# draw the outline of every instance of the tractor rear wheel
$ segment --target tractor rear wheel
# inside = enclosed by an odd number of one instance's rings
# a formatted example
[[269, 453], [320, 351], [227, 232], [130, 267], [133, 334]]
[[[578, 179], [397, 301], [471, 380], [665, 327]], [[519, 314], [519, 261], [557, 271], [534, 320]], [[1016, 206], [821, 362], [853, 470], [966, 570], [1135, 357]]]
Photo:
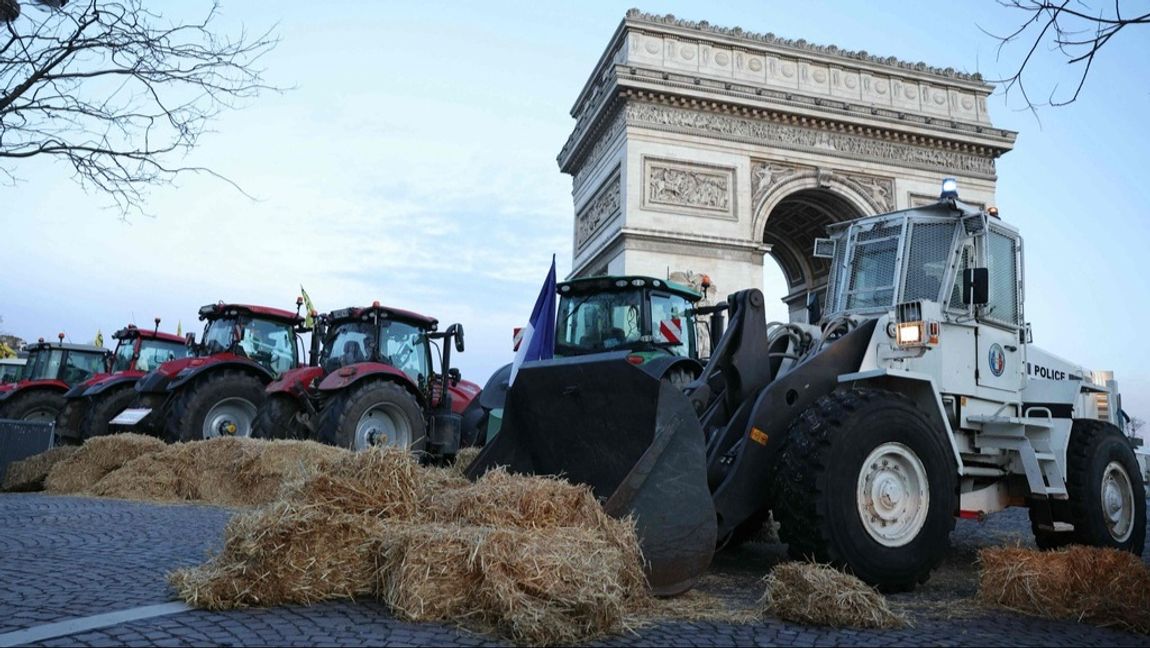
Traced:
[[54, 422], [59, 414], [65, 408], [66, 400], [62, 393], [48, 391], [41, 389], [27, 392], [10, 397], [0, 410], [0, 418], [4, 418], [34, 422]]
[[54, 432], [57, 445], [80, 445], [83, 441], [82, 427], [83, 421], [89, 410], [90, 401], [82, 397], [65, 399], [65, 405], [56, 418]]
[[256, 438], [267, 439], [281, 439], [304, 440], [310, 438], [310, 429], [300, 418], [302, 410], [298, 399], [289, 395], [277, 394], [267, 398], [260, 407], [254, 422], [252, 436]]
[[81, 426], [81, 439], [84, 440], [98, 436], [104, 436], [114, 432], [110, 428], [109, 422], [125, 409], [131, 406], [137, 394], [131, 384], [106, 391], [93, 397], [88, 413], [85, 417]]
[[249, 437], [259, 408], [265, 400], [265, 385], [258, 377], [241, 372], [224, 370], [210, 373], [184, 386], [174, 400], [165, 420], [165, 440], [169, 442], [187, 442], [213, 438], [218, 436]]
[[1146, 531], [1146, 493], [1139, 466], [1130, 443], [1115, 426], [1099, 420], [1079, 419], [1073, 422], [1067, 453], [1067, 492], [1066, 520], [1075, 526], [1068, 542], [1091, 546], [1121, 549], [1139, 555], [1143, 553]]
[[781, 525], [780, 534], [792, 557], [818, 560], [846, 569], [885, 592], [906, 591], [925, 581], [946, 554], [957, 505], [957, 471], [944, 435], [912, 401], [897, 393], [873, 388], [829, 393], [810, 407], [791, 425], [777, 476], [775, 513]]
[[317, 430], [321, 442], [357, 451], [379, 446], [403, 448], [415, 452], [422, 452], [426, 446], [426, 422], [423, 411], [415, 397], [401, 385], [388, 381], [369, 381], [346, 390], [328, 401], [321, 412]]

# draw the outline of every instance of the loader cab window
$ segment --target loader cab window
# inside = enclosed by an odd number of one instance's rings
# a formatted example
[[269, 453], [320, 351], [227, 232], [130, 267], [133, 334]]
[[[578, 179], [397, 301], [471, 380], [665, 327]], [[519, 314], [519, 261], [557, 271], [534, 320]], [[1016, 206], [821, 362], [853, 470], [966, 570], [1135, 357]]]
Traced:
[[147, 372], [155, 369], [165, 362], [186, 357], [188, 353], [187, 347], [180, 343], [158, 340], [144, 339], [142, 343], [136, 363], [136, 370]]
[[638, 290], [627, 290], [598, 293], [587, 295], [565, 295], [561, 297], [557, 324], [556, 351], [561, 355], [575, 355], [623, 349], [640, 342], [642, 335], [642, 292]]
[[320, 365], [326, 373], [330, 373], [344, 366], [375, 359], [370, 352], [375, 347], [375, 328], [371, 322], [365, 321], [351, 321], [338, 324], [329, 335], [321, 352]]
[[951, 223], [914, 222], [911, 226], [910, 239], [906, 254], [905, 273], [902, 284], [902, 302], [917, 300], [940, 301], [943, 281], [946, 273], [955, 235], [955, 225]]
[[294, 368], [296, 361], [296, 349], [294, 332], [290, 324], [276, 321], [242, 317], [238, 319], [243, 329], [238, 346], [248, 357], [277, 375]]
[[695, 330], [693, 317], [688, 317], [687, 312], [691, 307], [690, 303], [682, 296], [653, 293], [651, 297], [651, 333], [654, 344], [677, 356], [693, 357], [695, 342]]
[[380, 336], [381, 352], [387, 359], [388, 363], [402, 371], [417, 384], [423, 385], [430, 374], [430, 350], [424, 330], [420, 328], [404, 322], [392, 320], [384, 320], [379, 323], [381, 327]]
[[851, 265], [851, 273], [846, 293], [845, 310], [863, 309], [892, 306], [894, 302], [894, 289], [897, 257], [901, 231], [901, 222], [891, 227], [877, 228], [869, 232], [860, 233], [855, 243]]
[[983, 312], [986, 319], [1017, 327], [1021, 323], [1019, 297], [1019, 241], [1010, 235], [992, 229], [987, 232], [986, 238], [989, 279], [989, 301]]

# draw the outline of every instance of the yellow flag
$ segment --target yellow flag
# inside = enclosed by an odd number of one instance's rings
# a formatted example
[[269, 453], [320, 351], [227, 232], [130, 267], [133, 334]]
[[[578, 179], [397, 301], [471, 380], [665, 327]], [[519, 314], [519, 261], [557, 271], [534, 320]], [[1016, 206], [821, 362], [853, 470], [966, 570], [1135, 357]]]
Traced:
[[0, 359], [12, 358], [16, 357], [15, 351], [10, 348], [4, 341], [0, 341]]
[[305, 327], [310, 328], [314, 327], [314, 319], [312, 313], [315, 311], [314, 306], [308, 294], [301, 284], [300, 288], [301, 294], [304, 300], [304, 304], [306, 311], [305, 321], [304, 323]]
[[94, 345], [97, 346], [102, 347], [104, 343], [102, 333], [99, 329], [94, 340]]

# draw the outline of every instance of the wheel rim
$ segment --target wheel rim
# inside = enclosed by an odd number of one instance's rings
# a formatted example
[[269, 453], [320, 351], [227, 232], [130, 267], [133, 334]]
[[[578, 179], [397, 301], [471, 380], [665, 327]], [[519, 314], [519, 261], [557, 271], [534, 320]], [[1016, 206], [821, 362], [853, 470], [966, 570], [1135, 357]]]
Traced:
[[361, 417], [356, 426], [354, 450], [358, 451], [377, 446], [386, 446], [406, 449], [410, 447], [412, 442], [412, 432], [410, 424], [400, 408], [392, 404], [378, 404], [370, 407]]
[[247, 400], [240, 398], [229, 398], [221, 401], [211, 408], [204, 420], [202, 430], [202, 439], [208, 439], [221, 436], [238, 437], [250, 437], [254, 420], [257, 413], [257, 407]]
[[49, 409], [38, 408], [26, 413], [22, 418], [23, 421], [34, 422], [40, 422], [55, 421], [58, 413]]
[[1134, 497], [1132, 484], [1129, 476], [1124, 466], [1115, 460], [1107, 465], [1103, 475], [1101, 489], [1101, 502], [1104, 521], [1111, 536], [1118, 542], [1124, 542], [1129, 539], [1133, 531], [1134, 505]]
[[924, 526], [929, 508], [929, 483], [923, 463], [909, 447], [899, 443], [885, 443], [873, 450], [863, 463], [857, 483], [856, 499], [860, 518], [867, 533], [880, 544], [889, 547], [903, 546], [914, 540]]

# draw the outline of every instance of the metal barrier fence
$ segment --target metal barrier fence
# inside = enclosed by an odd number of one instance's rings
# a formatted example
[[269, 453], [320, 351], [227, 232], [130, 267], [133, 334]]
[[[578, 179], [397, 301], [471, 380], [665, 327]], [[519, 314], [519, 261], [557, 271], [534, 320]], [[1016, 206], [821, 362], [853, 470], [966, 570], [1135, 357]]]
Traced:
[[54, 422], [36, 422], [0, 419], [0, 483], [3, 483], [8, 467], [13, 462], [22, 460], [52, 448], [54, 441]]

